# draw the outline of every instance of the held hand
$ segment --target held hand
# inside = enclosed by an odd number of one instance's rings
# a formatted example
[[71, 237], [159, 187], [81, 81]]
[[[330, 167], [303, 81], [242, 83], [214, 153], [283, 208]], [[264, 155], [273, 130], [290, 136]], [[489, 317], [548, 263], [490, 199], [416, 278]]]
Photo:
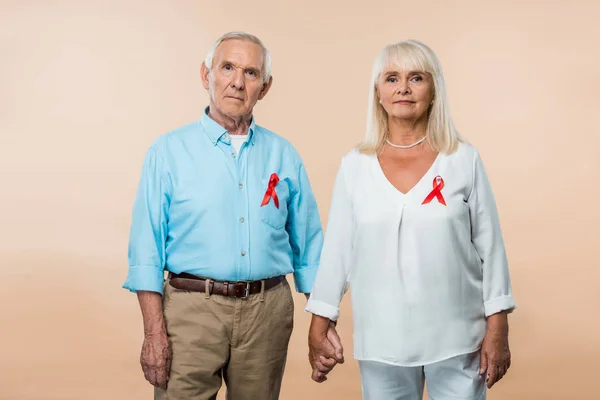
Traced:
[[483, 341], [481, 350], [480, 369], [480, 374], [483, 375], [487, 372], [487, 386], [489, 390], [493, 385], [503, 378], [511, 364], [511, 355], [508, 340], [508, 327], [505, 316], [499, 324], [494, 326], [490, 325], [489, 326]]
[[323, 382], [327, 379], [326, 375], [330, 372], [337, 363], [343, 363], [343, 349], [338, 335], [335, 329], [335, 324], [327, 320], [327, 324], [325, 330], [322, 329], [322, 324], [311, 324], [311, 329], [309, 335], [309, 361], [313, 370], [311, 378], [315, 381], [319, 383]]
[[141, 352], [140, 361], [146, 380], [154, 386], [166, 389], [170, 370], [172, 355], [166, 332], [163, 331], [155, 333], [146, 333]]
[[336, 324], [330, 321], [327, 333], [327, 338], [332, 345], [334, 349], [335, 356], [338, 363], [343, 364], [344, 362], [343, 351], [343, 347], [339, 336], [336, 330]]

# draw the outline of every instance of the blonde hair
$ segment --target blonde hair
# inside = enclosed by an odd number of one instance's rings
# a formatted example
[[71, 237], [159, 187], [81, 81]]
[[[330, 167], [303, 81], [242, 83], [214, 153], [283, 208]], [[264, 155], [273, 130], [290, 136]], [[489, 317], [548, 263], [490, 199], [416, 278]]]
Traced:
[[263, 51], [263, 61], [261, 75], [262, 73], [263, 83], [267, 83], [271, 77], [272, 67], [272, 58], [270, 52], [259, 38], [246, 32], [237, 31], [233, 32], [229, 32], [220, 37], [214, 42], [205, 58], [204, 64], [209, 71], [211, 71], [215, 52], [221, 43], [228, 40], [238, 40], [247, 41], [259, 45]]
[[380, 103], [377, 91], [377, 84], [380, 76], [387, 68], [394, 67], [404, 70], [414, 70], [429, 73], [432, 77], [434, 84], [434, 100], [429, 112], [426, 134], [426, 141], [433, 150], [444, 153], [451, 153], [455, 151], [462, 139], [456, 130], [450, 116], [446, 95], [445, 83], [440, 62], [434, 52], [423, 43], [413, 40], [408, 40], [388, 45], [381, 50], [373, 65], [369, 95], [366, 132], [364, 140], [358, 146], [358, 150], [363, 153], [370, 154], [376, 153], [384, 146], [388, 133], [388, 114]]

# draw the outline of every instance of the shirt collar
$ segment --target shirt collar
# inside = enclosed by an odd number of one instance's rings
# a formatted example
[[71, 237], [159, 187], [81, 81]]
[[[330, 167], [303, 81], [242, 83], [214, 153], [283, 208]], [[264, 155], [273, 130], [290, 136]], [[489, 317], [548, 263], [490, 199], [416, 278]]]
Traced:
[[[207, 106], [204, 110], [200, 123], [204, 129], [207, 135], [213, 144], [216, 145], [219, 140], [223, 141], [225, 143], [230, 144], [231, 142], [230, 136], [226, 129], [208, 116], [209, 107]], [[248, 132], [248, 140], [251, 144], [255, 145], [255, 135], [254, 135], [256, 128], [255, 119], [253, 116]]]

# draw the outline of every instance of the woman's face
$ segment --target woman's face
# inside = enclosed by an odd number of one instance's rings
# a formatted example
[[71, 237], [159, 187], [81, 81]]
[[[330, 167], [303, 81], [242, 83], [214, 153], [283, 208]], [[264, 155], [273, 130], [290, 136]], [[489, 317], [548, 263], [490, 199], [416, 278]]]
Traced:
[[388, 69], [381, 74], [378, 80], [377, 90], [380, 101], [387, 113], [389, 117], [405, 120], [417, 121], [424, 117], [427, 118], [427, 112], [433, 100], [434, 92], [434, 87], [433, 80], [430, 74], [422, 71], [403, 71], [392, 69]]

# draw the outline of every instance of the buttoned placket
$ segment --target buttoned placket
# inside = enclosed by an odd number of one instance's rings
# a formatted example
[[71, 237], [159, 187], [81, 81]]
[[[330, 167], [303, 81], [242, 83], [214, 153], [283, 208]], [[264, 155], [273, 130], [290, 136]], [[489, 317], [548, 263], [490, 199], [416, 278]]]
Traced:
[[248, 280], [250, 276], [251, 270], [249, 247], [249, 243], [250, 227], [248, 218], [249, 210], [249, 202], [247, 182], [248, 161], [250, 150], [247, 141], [242, 145], [238, 154], [236, 155], [235, 150], [231, 144], [231, 139], [228, 133], [224, 133], [218, 141], [217, 145], [223, 152], [226, 158], [233, 181], [236, 186], [236, 206], [235, 210], [238, 229], [236, 231], [234, 249], [237, 249], [236, 275], [238, 280]]

